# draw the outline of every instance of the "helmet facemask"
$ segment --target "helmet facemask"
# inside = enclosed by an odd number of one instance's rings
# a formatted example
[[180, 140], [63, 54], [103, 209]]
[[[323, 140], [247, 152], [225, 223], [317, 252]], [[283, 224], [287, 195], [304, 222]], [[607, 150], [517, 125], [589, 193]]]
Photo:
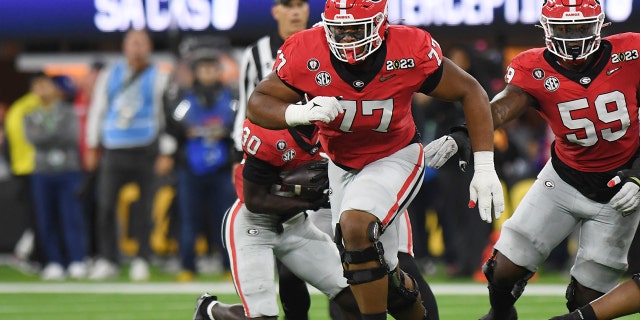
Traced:
[[598, 50], [601, 40], [600, 32], [604, 21], [604, 15], [598, 2], [591, 0], [586, 0], [582, 2], [579, 1], [572, 5], [564, 1], [553, 1], [545, 2], [540, 20], [540, 22], [545, 33], [545, 42], [548, 50], [568, 63], [581, 63], [585, 61], [587, 57]]
[[[340, 60], [352, 64], [356, 64], [364, 60], [370, 55], [380, 48], [384, 39], [384, 34], [387, 22], [386, 21], [387, 14], [385, 6], [384, 12], [378, 12], [374, 16], [361, 19], [357, 19], [351, 14], [344, 14], [336, 15], [331, 19], [327, 18], [323, 12], [322, 17], [327, 41], [332, 52], [335, 57]], [[346, 38], [350, 38], [351, 42], [341, 42]]]

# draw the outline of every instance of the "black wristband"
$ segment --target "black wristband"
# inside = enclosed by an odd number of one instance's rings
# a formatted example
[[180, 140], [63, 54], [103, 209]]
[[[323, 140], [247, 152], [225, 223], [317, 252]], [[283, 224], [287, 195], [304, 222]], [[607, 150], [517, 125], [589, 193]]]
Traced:
[[472, 149], [471, 140], [469, 136], [468, 131], [465, 125], [451, 127], [449, 136], [454, 140], [458, 148], [459, 163], [459, 167], [462, 172], [466, 171], [466, 166], [470, 163], [471, 159]]
[[583, 320], [598, 320], [597, 318], [594, 310], [590, 304], [587, 304], [577, 310]]

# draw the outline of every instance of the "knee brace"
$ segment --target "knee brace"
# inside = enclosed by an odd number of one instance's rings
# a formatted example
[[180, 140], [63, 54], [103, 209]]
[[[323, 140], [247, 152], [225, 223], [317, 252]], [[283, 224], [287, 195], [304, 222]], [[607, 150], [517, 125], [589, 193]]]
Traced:
[[567, 309], [572, 312], [596, 299], [604, 294], [600, 292], [588, 288], [582, 285], [573, 277], [571, 277], [571, 280], [567, 288], [565, 295], [566, 301], [567, 299], [566, 305]]
[[511, 286], [506, 286], [498, 284], [494, 279], [494, 273], [496, 261], [495, 258], [497, 252], [494, 250], [493, 255], [486, 262], [483, 266], [482, 270], [488, 282], [488, 287], [490, 295], [490, 301], [491, 305], [496, 311], [503, 310], [507, 310], [514, 305], [517, 300], [522, 294], [528, 281], [534, 274], [533, 272], [529, 272], [522, 278], [518, 280]]
[[[384, 249], [382, 244], [379, 240], [382, 230], [382, 226], [380, 222], [371, 222], [367, 229], [367, 235], [373, 246], [360, 250], [346, 250], [343, 244], [343, 239], [340, 224], [336, 224], [334, 241], [339, 251], [344, 270], [343, 274], [346, 279], [348, 284], [358, 284], [370, 282], [380, 279], [389, 273], [388, 267], [384, 258]], [[349, 264], [359, 264], [371, 261], [376, 261], [380, 263], [380, 266], [368, 269], [356, 270], [348, 270]]]
[[[418, 300], [419, 292], [418, 284], [415, 279], [408, 274], [401, 271], [399, 272], [394, 271], [389, 274], [388, 281], [389, 286], [388, 289], [388, 297], [387, 304], [389, 313], [393, 315], [397, 312], [404, 309], [413, 304]], [[408, 277], [412, 281], [414, 289], [412, 290], [405, 286], [405, 276]]]

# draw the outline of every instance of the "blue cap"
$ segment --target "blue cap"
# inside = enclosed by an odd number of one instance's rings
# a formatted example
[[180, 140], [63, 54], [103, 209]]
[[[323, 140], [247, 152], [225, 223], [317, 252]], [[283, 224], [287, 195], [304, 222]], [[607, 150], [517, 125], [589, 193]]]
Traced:
[[65, 98], [70, 99], [74, 99], [76, 95], [77, 91], [76, 86], [73, 81], [69, 76], [63, 75], [52, 76], [51, 79], [57, 88], [64, 94]]

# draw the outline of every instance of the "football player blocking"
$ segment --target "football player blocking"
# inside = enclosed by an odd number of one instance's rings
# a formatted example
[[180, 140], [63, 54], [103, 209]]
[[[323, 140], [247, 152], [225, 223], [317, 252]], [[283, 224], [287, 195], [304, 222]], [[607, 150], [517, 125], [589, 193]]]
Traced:
[[[640, 161], [638, 157], [639, 136], [638, 101], [640, 79], [638, 49], [640, 33], [624, 33], [601, 38], [600, 31], [604, 25], [604, 14], [598, 0], [549, 0], [544, 3], [540, 20], [545, 36], [546, 47], [528, 50], [515, 57], [508, 68], [505, 77], [507, 85], [490, 103], [495, 128], [523, 114], [527, 107], [534, 107], [550, 126], [555, 136], [550, 159], [511, 217], [504, 223], [492, 257], [485, 263], [483, 270], [488, 281], [491, 310], [481, 319], [518, 319], [514, 304], [523, 292], [528, 280], [547, 257], [552, 249], [577, 228], [580, 232], [579, 245], [566, 294], [566, 305], [570, 312], [578, 309], [615, 287], [627, 266], [627, 254], [638, 224]], [[454, 139], [443, 137], [426, 146], [427, 166], [440, 167], [458, 148]], [[578, 319], [609, 319], [613, 313], [598, 316], [585, 312]]]
[[[492, 222], [492, 204], [498, 216], [504, 209], [503, 192], [493, 164], [493, 132], [488, 97], [476, 80], [442, 56], [440, 47], [428, 32], [414, 27], [388, 25], [386, 0], [327, 0], [322, 17], [322, 25], [291, 35], [280, 49], [273, 72], [255, 88], [248, 102], [247, 117], [256, 124], [272, 130], [311, 124], [318, 126], [321, 144], [329, 158], [330, 201], [336, 241], [343, 264], [344, 274], [354, 295], [363, 319], [386, 319], [387, 312], [397, 319], [425, 319], [425, 313], [415, 281], [398, 267], [398, 214], [404, 211], [421, 186], [424, 172], [423, 149], [410, 111], [412, 95], [417, 91], [437, 98], [462, 102], [474, 152], [475, 174], [470, 186], [470, 207], [478, 206], [482, 220]], [[307, 104], [296, 105], [305, 95], [311, 98]]]

